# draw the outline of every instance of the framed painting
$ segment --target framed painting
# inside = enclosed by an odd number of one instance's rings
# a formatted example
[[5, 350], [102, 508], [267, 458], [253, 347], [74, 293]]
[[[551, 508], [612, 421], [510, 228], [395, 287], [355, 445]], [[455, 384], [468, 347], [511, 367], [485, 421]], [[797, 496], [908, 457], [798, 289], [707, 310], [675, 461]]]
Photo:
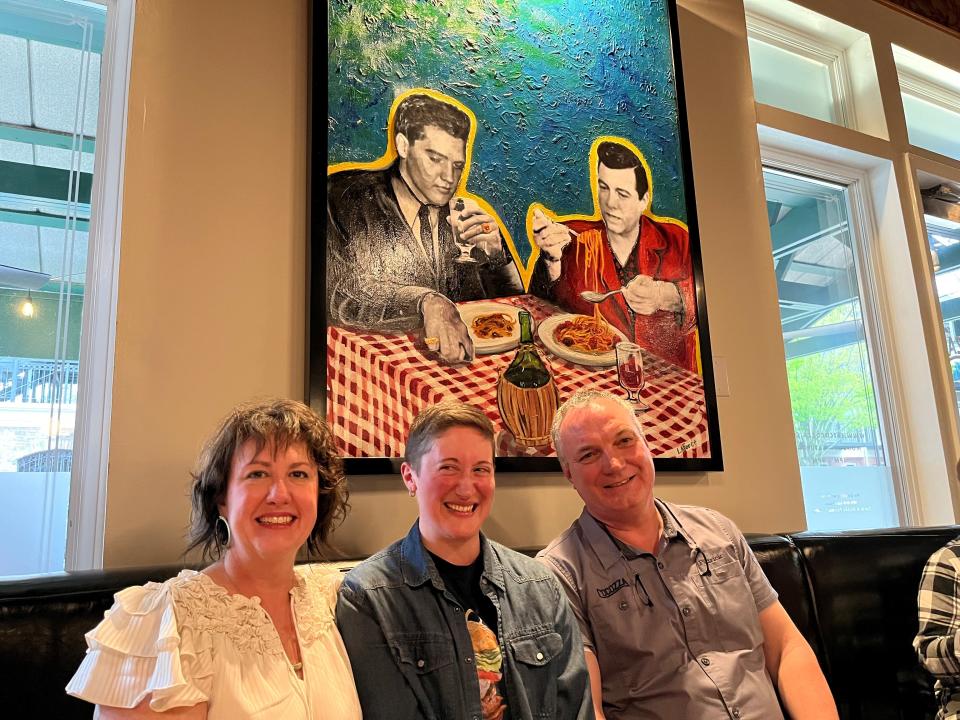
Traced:
[[627, 399], [640, 419], [659, 471], [722, 469], [722, 462], [673, 0], [557, 0], [530, 3], [516, 0], [328, 0], [325, 18], [314, 4], [312, 45], [311, 238], [309, 273], [309, 402], [329, 419], [350, 473], [396, 472], [410, 423], [421, 408], [449, 397], [480, 406], [497, 427], [497, 467], [502, 470], [559, 470], [548, 430], [559, 403], [580, 387], [609, 391]]

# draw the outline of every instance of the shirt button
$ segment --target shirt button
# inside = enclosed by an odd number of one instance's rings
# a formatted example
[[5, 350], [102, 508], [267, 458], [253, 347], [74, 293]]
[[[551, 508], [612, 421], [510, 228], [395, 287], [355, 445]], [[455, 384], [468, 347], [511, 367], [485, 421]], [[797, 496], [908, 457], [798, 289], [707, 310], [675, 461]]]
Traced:
[[711, 662], [709, 658], [704, 656], [700, 660], [701, 664], [704, 666], [708, 666], [712, 663]]
[[459, 613], [460, 612], [462, 612], [461, 608], [459, 606], [455, 606], [455, 611]]
[[665, 569], [665, 565], [661, 562], [658, 562], [657, 565], [660, 570]]
[[418, 660], [416, 664], [418, 668], [423, 668], [425, 665], [425, 661], [421, 659], [419, 660]]
[[539, 661], [542, 661], [544, 657], [542, 652], [538, 652], [536, 655], [536, 659]]
[[736, 718], [740, 718], [741, 714], [741, 712], [739, 708], [734, 708], [732, 712], [733, 717]]
[[692, 612], [691, 608], [687, 606], [686, 606], [682, 608], [682, 614], [685, 616], [689, 616]]
[[629, 604], [625, 601], [621, 601], [619, 604], [619, 609], [623, 611], [627, 609]]
[[465, 657], [465, 662], [468, 664], [472, 664], [473, 660], [473, 658], [471, 657]]

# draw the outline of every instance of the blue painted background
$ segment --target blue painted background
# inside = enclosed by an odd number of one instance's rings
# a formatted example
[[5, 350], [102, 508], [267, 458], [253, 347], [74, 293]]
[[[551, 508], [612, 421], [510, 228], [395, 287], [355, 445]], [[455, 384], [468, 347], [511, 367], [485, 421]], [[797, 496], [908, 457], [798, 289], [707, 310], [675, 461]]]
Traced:
[[621, 136], [635, 143], [645, 154], [654, 179], [653, 213], [687, 220], [677, 122], [677, 100], [667, 6], [664, 0], [545, 0], [541, 1], [455, 0], [330, 0], [328, 4], [328, 163], [373, 161], [385, 153], [387, 116], [396, 94], [417, 87], [428, 87], [459, 99], [477, 115], [478, 125], [467, 189], [485, 198], [496, 209], [507, 226], [523, 259], [531, 251], [524, 228], [526, 209], [531, 202], [540, 202], [558, 214], [593, 212], [587, 158], [592, 139], [600, 135]]

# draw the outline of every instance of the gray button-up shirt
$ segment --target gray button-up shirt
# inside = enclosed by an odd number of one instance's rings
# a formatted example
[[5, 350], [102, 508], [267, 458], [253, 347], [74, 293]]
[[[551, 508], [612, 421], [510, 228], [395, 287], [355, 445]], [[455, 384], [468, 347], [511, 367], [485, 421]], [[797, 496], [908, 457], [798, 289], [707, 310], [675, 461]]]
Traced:
[[635, 550], [614, 539], [585, 509], [577, 521], [537, 556], [557, 573], [578, 618], [586, 647], [595, 653], [601, 671], [604, 714], [609, 720], [650, 718], [681, 719], [783, 720], [783, 715], [765, 665], [759, 613], [778, 599], [741, 533], [729, 519], [707, 508], [669, 504], [656, 500], [665, 527], [656, 554]]

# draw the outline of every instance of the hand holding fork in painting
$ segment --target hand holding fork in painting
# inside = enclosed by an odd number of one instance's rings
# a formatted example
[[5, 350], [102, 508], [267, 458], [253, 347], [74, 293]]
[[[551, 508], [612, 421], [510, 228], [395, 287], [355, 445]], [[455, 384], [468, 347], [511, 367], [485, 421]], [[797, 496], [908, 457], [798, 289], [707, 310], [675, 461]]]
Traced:
[[494, 218], [484, 210], [476, 200], [462, 196], [454, 196], [450, 201], [450, 210], [449, 221], [453, 230], [454, 240], [461, 253], [454, 261], [458, 263], [474, 263], [478, 261], [472, 256], [472, 250], [475, 245], [491, 259], [503, 253], [499, 226]]

